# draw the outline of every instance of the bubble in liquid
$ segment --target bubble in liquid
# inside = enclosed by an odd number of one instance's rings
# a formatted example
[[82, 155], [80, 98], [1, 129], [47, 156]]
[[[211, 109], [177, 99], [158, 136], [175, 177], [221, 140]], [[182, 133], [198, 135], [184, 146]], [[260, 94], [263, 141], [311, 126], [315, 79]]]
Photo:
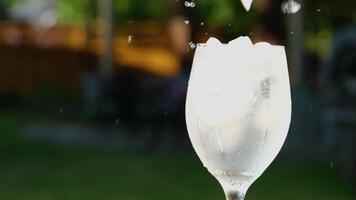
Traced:
[[185, 1], [184, 4], [187, 8], [188, 7], [194, 8], [196, 4], [194, 3], [196, 2], [191, 1], [193, 2]]
[[268, 79], [266, 79], [262, 81], [261, 84], [261, 92], [263, 97], [265, 98], [269, 98], [270, 96], [270, 80]]
[[196, 44], [192, 42], [189, 42], [188, 45], [191, 49], [195, 49], [196, 48]]
[[221, 129], [217, 129], [215, 130], [217, 142], [220, 154], [224, 155], [225, 154], [224, 147], [222, 141], [222, 131]]
[[301, 8], [301, 4], [300, 3], [293, 0], [287, 0], [283, 2], [281, 6], [281, 9], [284, 14], [294, 14], [298, 12]]

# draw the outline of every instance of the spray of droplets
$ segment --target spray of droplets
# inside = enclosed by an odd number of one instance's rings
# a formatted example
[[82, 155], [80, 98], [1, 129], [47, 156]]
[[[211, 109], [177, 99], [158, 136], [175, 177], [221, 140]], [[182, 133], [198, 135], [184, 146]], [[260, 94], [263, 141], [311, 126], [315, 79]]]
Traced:
[[184, 3], [185, 7], [189, 7], [194, 8], [196, 5], [194, 1], [188, 2], [190, 1], [185, 1]]
[[301, 8], [301, 4], [296, 1], [292, 0], [286, 0], [286, 2], [285, 0], [281, 6], [281, 9], [284, 14], [294, 14], [298, 12]]
[[196, 48], [196, 44], [192, 42], [189, 42], [188, 45], [191, 49], [195, 49]]

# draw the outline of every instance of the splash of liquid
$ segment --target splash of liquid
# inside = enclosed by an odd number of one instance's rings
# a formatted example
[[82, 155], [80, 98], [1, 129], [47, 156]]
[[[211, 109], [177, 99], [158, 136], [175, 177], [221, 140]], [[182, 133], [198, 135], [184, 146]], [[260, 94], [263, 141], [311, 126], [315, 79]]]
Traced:
[[288, 0], [282, 3], [284, 4], [281, 5], [281, 9], [284, 14], [294, 14], [298, 12], [301, 8], [301, 4], [293, 0]]

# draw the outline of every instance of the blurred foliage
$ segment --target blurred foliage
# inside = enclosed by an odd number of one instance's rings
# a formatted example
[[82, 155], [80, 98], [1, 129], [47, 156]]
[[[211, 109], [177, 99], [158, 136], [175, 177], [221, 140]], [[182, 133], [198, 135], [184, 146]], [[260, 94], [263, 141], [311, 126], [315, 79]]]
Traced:
[[325, 28], [317, 31], [307, 31], [305, 34], [304, 44], [305, 49], [311, 53], [317, 54], [318, 55], [322, 57], [324, 57], [328, 55], [329, 48], [332, 42], [333, 34], [332, 30], [330, 29]]
[[2, 0], [2, 2], [6, 9], [10, 9], [14, 6], [23, 1], [21, 0]]
[[[173, 12], [172, 8], [178, 5], [183, 9], [179, 12], [192, 18], [198, 21], [191, 23], [199, 27], [200, 22], [204, 22], [204, 27], [209, 30], [219, 32], [223, 30], [222, 34], [227, 41], [233, 38], [238, 34], [243, 35], [248, 35], [250, 28], [260, 22], [261, 13], [253, 8], [249, 13], [245, 11], [240, 1], [234, 0], [195, 0], [196, 6], [193, 8], [184, 7], [185, 0], [113, 0], [113, 4], [115, 23], [119, 24], [124, 24], [130, 21], [136, 21], [151, 20], [166, 21]], [[332, 30], [338, 27], [345, 25], [344, 23], [356, 23], [356, 1], [345, 0], [341, 0], [337, 3], [328, 1], [304, 1], [304, 6], [305, 28], [306, 32], [305, 37], [305, 46], [307, 50], [321, 55], [325, 55], [332, 38]], [[98, 0], [56, 0], [58, 11], [59, 23], [64, 24], [76, 24], [85, 25], [95, 18], [97, 8]], [[6, 7], [10, 8], [26, 0], [2, 0]], [[46, 1], [44, 0], [32, 0], [35, 1]]]
[[[116, 22], [119, 22], [147, 20], [153, 19], [162, 21], [167, 20], [172, 10], [170, 8], [170, 4], [184, 4], [183, 0], [178, 1], [170, 0], [113, 0], [114, 13], [116, 17]], [[185, 10], [190, 9], [194, 9], [193, 12], [202, 17], [209, 26], [215, 27], [232, 23], [237, 19], [241, 22], [245, 24], [254, 20], [254, 14], [245, 12], [240, 2], [233, 0], [212, 0], [206, 1], [200, 0], [196, 0], [196, 8], [186, 8]], [[62, 23], [77, 23], [84, 24], [92, 18], [96, 11], [97, 0], [82, 0], [78, 1], [68, 0], [57, 0], [57, 5], [59, 17], [59, 21]], [[10, 8], [25, 0], [4, 0], [5, 5]]]
[[59, 22], [62, 23], [66, 23], [85, 24], [89, 22], [93, 16], [91, 12], [91, 6], [96, 4], [96, 0], [82, 0], [78, 1], [68, 0], [57, 0], [57, 5], [59, 17]]
[[135, 21], [148, 20], [152, 19], [157, 20], [166, 20], [170, 14], [169, 5], [169, 1], [165, 0], [148, 0], [150, 1], [144, 0], [115, 0], [114, 3], [114, 13], [116, 17], [116, 22], [121, 23], [119, 22]]
[[200, 15], [204, 19], [213, 26], [217, 26], [229, 24], [236, 22], [238, 20], [240, 22], [245, 24], [254, 21], [257, 14], [253, 9], [251, 12], [246, 12], [243, 7], [240, 1], [232, 0], [211, 0], [207, 1], [203, 0], [196, 0], [197, 4], [196, 8]]
[[327, 52], [329, 48], [332, 41], [333, 35], [333, 25], [331, 20], [323, 13], [321, 11], [310, 12], [312, 11], [307, 11], [307, 16], [309, 16], [314, 20], [305, 20], [304, 23], [305, 35], [304, 46], [306, 50], [312, 53], [316, 54], [320, 56], [326, 56], [328, 52]]
[[198, 11], [201, 15], [203, 19], [213, 26], [218, 26], [218, 25], [231, 23], [234, 21], [235, 15], [235, 7], [233, 1], [229, 0], [218, 0], [204, 1], [200, 0], [202, 1], [197, 1], [197, 7], [196, 7]]
[[341, 17], [345, 17], [349, 18], [350, 17], [355, 16], [356, 10], [356, 1], [352, 0], [340, 0], [336, 1], [328, 0], [320, 0], [308, 1], [304, 0], [304, 5], [308, 18], [309, 19], [315, 21], [311, 16], [315, 14], [315, 12], [320, 12], [316, 10], [318, 10], [322, 13], [323, 13], [331, 19]]
[[335, 31], [344, 29], [345, 27], [354, 26], [356, 25], [356, 1], [344, 0], [339, 0], [337, 3], [329, 0], [325, 1], [318, 0], [320, 1], [309, 1], [304, 3], [304, 28], [305, 32], [304, 39], [304, 46], [307, 51], [323, 57], [327, 56], [329, 52], [328, 52], [334, 36]]
[[[186, 8], [185, 11], [188, 9], [194, 9], [193, 11], [205, 21], [208, 26], [214, 27], [223, 26], [228, 24], [232, 24], [238, 20], [240, 28], [255, 21], [258, 14], [252, 7], [252, 11], [248, 12], [244, 10], [240, 1], [234, 0], [195, 0], [196, 4], [196, 8]], [[149, 19], [160, 20], [166, 20], [171, 13], [170, 6], [172, 4], [180, 4], [184, 5], [184, 0], [113, 0], [115, 14], [118, 22], [123, 22], [133, 20], [145, 20]], [[78, 1], [68, 0], [56, 0], [57, 4], [60, 22], [65, 23], [78, 23], [85, 24], [94, 14], [98, 0], [82, 0]], [[309, 21], [315, 22], [320, 20], [315, 18], [316, 10], [321, 10], [327, 17], [348, 16], [346, 17], [356, 18], [355, 12], [356, 8], [355, 1], [345, 0], [339, 0], [342, 2], [336, 3], [318, 0], [305, 3], [306, 16]], [[9, 8], [27, 0], [2, 0], [5, 5]], [[32, 0], [35, 1], [45, 1], [43, 0]]]

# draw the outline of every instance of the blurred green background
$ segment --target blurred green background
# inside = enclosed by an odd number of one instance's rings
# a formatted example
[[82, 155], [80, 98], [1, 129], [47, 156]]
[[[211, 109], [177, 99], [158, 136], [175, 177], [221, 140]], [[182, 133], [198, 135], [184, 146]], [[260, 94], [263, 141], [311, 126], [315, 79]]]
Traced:
[[63, 0], [0, 0], [0, 199], [50, 200], [55, 199], [123, 199], [127, 200], [146, 199], [224, 199], [223, 191], [217, 182], [202, 165], [191, 146], [184, 122], [184, 106], [187, 83], [196, 42], [204, 42], [210, 37], [218, 37], [223, 43], [242, 35], [248, 35], [254, 42], [265, 41], [286, 46], [291, 79], [293, 103], [292, 123], [286, 143], [278, 157], [259, 179], [251, 187], [245, 199], [325, 199], [355, 200], [356, 178], [356, 12], [355, 1], [347, 0], [333, 1], [299, 1], [303, 7], [297, 14], [285, 14], [281, 12], [282, 0], [254, 0], [251, 12], [245, 12], [239, 0], [195, 0], [195, 7], [186, 7], [184, 0], [83, 0], [79, 1]]
[[[205, 170], [197, 157], [191, 152], [161, 152], [157, 153], [110, 151], [104, 148], [86, 148], [69, 145], [55, 145], [25, 137], [19, 133], [18, 128], [30, 121], [36, 120], [51, 121], [44, 115], [35, 115], [29, 114], [24, 117], [24, 113], [12, 113], [4, 112], [0, 114], [1, 142], [0, 195], [4, 199], [87, 199], [186, 199], [224, 199], [223, 192], [216, 180]], [[338, 169], [330, 166], [327, 162], [311, 160], [302, 162], [292, 158], [285, 158], [276, 160], [251, 188], [246, 198], [251, 199], [300, 199], [301, 195], [305, 199], [354, 199], [352, 188], [348, 183], [339, 176]]]

